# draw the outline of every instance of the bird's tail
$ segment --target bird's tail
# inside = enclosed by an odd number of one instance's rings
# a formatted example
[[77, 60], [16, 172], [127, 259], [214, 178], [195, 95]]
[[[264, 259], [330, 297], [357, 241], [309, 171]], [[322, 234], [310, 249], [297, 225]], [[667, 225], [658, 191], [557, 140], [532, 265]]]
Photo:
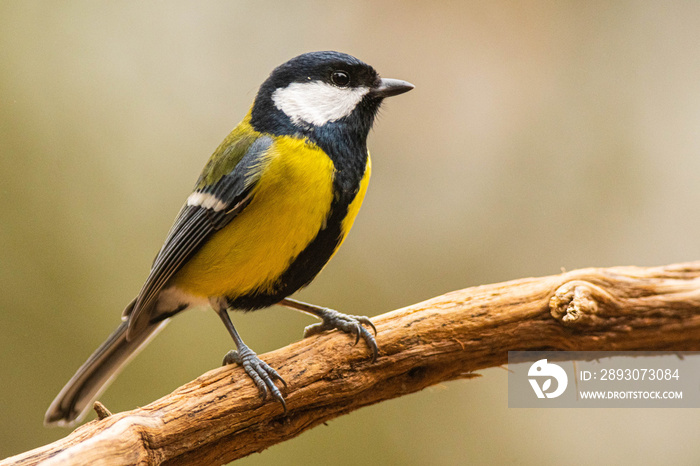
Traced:
[[84, 416], [94, 401], [123, 368], [167, 323], [167, 319], [148, 326], [140, 333], [129, 341], [126, 337], [129, 320], [124, 321], [78, 370], [53, 401], [46, 413], [44, 423], [48, 425], [69, 426]]

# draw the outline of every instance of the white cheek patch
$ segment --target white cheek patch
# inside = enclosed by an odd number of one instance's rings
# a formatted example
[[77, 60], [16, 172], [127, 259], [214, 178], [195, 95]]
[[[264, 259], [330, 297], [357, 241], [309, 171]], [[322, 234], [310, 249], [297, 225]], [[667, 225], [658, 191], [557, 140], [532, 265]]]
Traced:
[[340, 88], [320, 81], [302, 82], [295, 82], [284, 88], [277, 88], [272, 95], [272, 100], [276, 107], [287, 115], [295, 123], [304, 123], [321, 126], [329, 122], [338, 120], [349, 115], [369, 91], [368, 87], [346, 88]]

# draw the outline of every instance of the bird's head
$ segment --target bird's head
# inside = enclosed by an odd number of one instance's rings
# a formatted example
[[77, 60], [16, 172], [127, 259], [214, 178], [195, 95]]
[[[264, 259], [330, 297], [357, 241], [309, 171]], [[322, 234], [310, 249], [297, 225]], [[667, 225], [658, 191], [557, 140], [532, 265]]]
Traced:
[[277, 67], [260, 87], [252, 109], [251, 123], [257, 131], [279, 135], [290, 135], [299, 134], [318, 138], [326, 134], [336, 134], [340, 132], [348, 136], [366, 139], [380, 105], [384, 98], [400, 94], [413, 89], [413, 85], [404, 81], [393, 79], [382, 79], [371, 66], [347, 54], [327, 51], [302, 54]]

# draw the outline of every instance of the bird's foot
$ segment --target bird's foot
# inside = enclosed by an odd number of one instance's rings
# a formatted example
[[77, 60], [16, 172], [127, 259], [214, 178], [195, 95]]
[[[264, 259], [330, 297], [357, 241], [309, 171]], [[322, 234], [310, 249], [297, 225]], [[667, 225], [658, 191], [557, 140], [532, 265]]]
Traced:
[[304, 331], [304, 337], [308, 337], [322, 332], [328, 330], [336, 329], [356, 336], [355, 345], [359, 342], [360, 337], [365, 341], [372, 351], [372, 363], [378, 358], [378, 347], [375, 338], [363, 325], [370, 326], [376, 335], [376, 328], [369, 318], [362, 316], [347, 315], [328, 308], [324, 308], [319, 312], [322, 322], [307, 326]]
[[285, 414], [287, 413], [286, 403], [283, 396], [278, 388], [275, 384], [275, 380], [279, 380], [287, 389], [287, 384], [277, 371], [259, 358], [256, 353], [251, 350], [246, 346], [242, 346], [237, 350], [232, 350], [227, 353], [223, 360], [223, 365], [226, 365], [235, 363], [241, 365], [249, 377], [253, 380], [259, 391], [260, 395], [263, 400], [267, 398], [269, 393], [277, 401], [281, 403]]

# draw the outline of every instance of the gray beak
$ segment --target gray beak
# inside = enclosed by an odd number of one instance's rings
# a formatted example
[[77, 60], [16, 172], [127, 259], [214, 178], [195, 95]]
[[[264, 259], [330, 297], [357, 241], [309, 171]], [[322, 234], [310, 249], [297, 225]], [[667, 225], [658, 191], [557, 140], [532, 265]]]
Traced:
[[384, 98], [399, 95], [414, 89], [415, 86], [405, 81], [396, 79], [384, 78], [377, 87], [371, 89], [370, 94], [377, 97]]

